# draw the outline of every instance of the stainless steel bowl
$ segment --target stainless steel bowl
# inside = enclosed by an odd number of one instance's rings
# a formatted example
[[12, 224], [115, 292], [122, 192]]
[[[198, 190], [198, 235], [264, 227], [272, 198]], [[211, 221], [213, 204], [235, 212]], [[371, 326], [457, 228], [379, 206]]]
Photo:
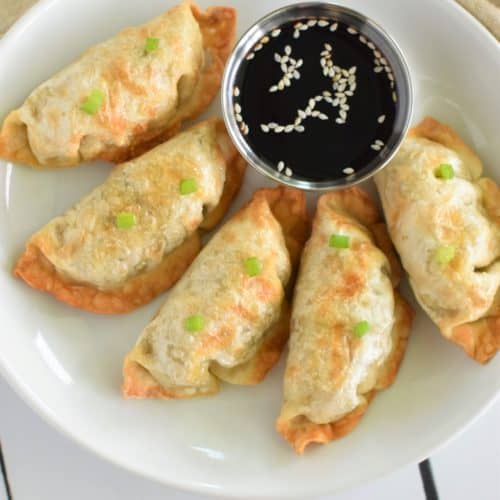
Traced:
[[[307, 2], [294, 4], [275, 10], [258, 21], [246, 31], [235, 47], [230, 57], [225, 70], [222, 87], [222, 105], [224, 119], [231, 138], [244, 158], [259, 172], [283, 184], [307, 190], [329, 190], [342, 188], [362, 182], [369, 178], [384, 167], [396, 153], [409, 127], [413, 103], [413, 94], [410, 76], [407, 64], [401, 50], [393, 39], [377, 24], [359, 12], [334, 4], [318, 2]], [[239, 128], [233, 112], [233, 90], [241, 64], [247, 55], [263, 36], [273, 29], [288, 22], [302, 19], [308, 17], [320, 17], [339, 21], [353, 26], [357, 31], [373, 41], [377, 45], [392, 68], [398, 94], [398, 104], [392, 132], [382, 152], [363, 168], [363, 173], [325, 181], [311, 181], [287, 176], [277, 171], [275, 167], [263, 158], [251, 148]]]

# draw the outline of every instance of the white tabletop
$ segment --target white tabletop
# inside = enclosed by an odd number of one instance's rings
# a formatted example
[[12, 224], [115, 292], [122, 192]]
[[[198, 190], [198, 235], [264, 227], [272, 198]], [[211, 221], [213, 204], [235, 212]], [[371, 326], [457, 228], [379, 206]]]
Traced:
[[[41, 420], [13, 391], [0, 377], [0, 441], [12, 499], [17, 500], [147, 500], [199, 500], [201, 496], [173, 490], [147, 480], [107, 463], [85, 450]], [[403, 468], [389, 476], [336, 496], [324, 497], [320, 499], [351, 500], [418, 500], [438, 498], [442, 500], [500, 500], [500, 400], [479, 419], [474, 423], [458, 438], [431, 457], [430, 464], [438, 495], [425, 495], [420, 472], [417, 464]], [[0, 500], [8, 500], [8, 495], [0, 478]]]

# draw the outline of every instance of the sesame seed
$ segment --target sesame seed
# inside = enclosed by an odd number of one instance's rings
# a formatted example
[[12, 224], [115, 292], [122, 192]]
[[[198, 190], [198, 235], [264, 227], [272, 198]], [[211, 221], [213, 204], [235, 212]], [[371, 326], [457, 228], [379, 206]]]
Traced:
[[380, 115], [377, 119], [378, 123], [382, 124], [384, 121], [386, 116], [384, 115]]
[[324, 46], [327, 51], [331, 51], [333, 50], [332, 46], [328, 43], [324, 43]]
[[308, 103], [309, 107], [314, 108], [315, 106], [315, 100], [316, 99], [313, 98], [309, 99]]
[[238, 87], [236, 85], [233, 89], [233, 96], [238, 97], [240, 95], [240, 91]]
[[263, 124], [260, 125], [262, 131], [266, 133], [268, 133], [270, 129], [269, 128], [267, 125]]
[[308, 28], [309, 27], [305, 24], [303, 24], [299, 29], [303, 31], [307, 30]]
[[355, 28], [351, 27], [348, 27], [347, 29], [348, 33], [353, 34], [358, 34], [358, 32]]
[[264, 36], [260, 41], [261, 44], [265, 44], [269, 42], [270, 38], [268, 36]]
[[279, 90], [283, 90], [284, 88], [284, 82], [282, 81], [281, 80], [278, 84], [278, 88]]
[[351, 107], [347, 104], [341, 104], [341, 106], [340, 106], [342, 110], [349, 110], [350, 108]]
[[394, 77], [392, 73], [388, 73], [387, 76], [390, 81], [393, 81], [394, 79]]
[[316, 102], [321, 102], [323, 99], [324, 98], [320, 95], [316, 96], [314, 97], [316, 98], [314, 98]]
[[277, 167], [278, 171], [280, 172], [284, 169], [285, 165], [283, 161], [279, 161], [281, 162], [278, 162]]
[[255, 55], [252, 51], [251, 53], [250, 53], [246, 56], [246, 60], [250, 60], [254, 59]]
[[293, 173], [292, 168], [291, 170], [288, 166], [285, 170], [285, 174], [286, 176], [291, 177]]
[[373, 52], [376, 57], [379, 58], [383, 55], [379, 52], [381, 51], [375, 50]]
[[236, 113], [240, 113], [242, 112], [242, 108], [241, 108], [240, 104], [236, 103], [234, 105], [234, 110]]
[[336, 123], [341, 124], [345, 122], [340, 118], [336, 118]]
[[258, 44], [254, 47], [254, 51], [258, 51], [262, 49], [263, 47], [264, 46], [260, 43]]
[[321, 27], [325, 27], [329, 25], [328, 21], [324, 20], [319, 20], [318, 22], [318, 26]]
[[338, 106], [339, 104], [339, 99], [337, 98], [333, 100], [332, 103], [333, 106]]
[[381, 148], [381, 146], [377, 144], [375, 144], [375, 143], [371, 145], [371, 148], [376, 151], [379, 151]]
[[297, 22], [294, 26], [295, 29], [300, 29], [301, 25], [302, 27], [302, 22]]
[[308, 24], [308, 26], [312, 27], [316, 25], [317, 24], [317, 20], [313, 19], [309, 20], [307, 24]]
[[285, 85], [286, 86], [290, 86], [291, 84], [290, 80], [286, 75], [283, 79], [283, 81]]
[[305, 128], [301, 125], [297, 125], [296, 127], [295, 125], [295, 131], [299, 132], [300, 133], [304, 132]]
[[382, 58], [381, 56], [380, 61], [382, 65], [387, 65], [387, 60], [383, 57]]
[[374, 50], [375, 49], [375, 45], [371, 42], [368, 42], [367, 45], [370, 49]]
[[322, 120], [328, 120], [328, 116], [326, 114], [322, 113], [321, 113], [317, 116]]
[[383, 67], [381, 66], [377, 66], [374, 68], [374, 72], [377, 73], [379, 73], [383, 71]]
[[361, 35], [359, 37], [360, 42], [364, 44], [366, 44], [367, 40], [365, 36]]
[[237, 122], [242, 122], [242, 116], [239, 114], [235, 114], [235, 118]]
[[332, 95], [331, 92], [327, 91], [323, 91], [322, 95], [326, 97], [330, 97]]
[[395, 91], [393, 91], [392, 94], [392, 98], [394, 102], [397, 102], [397, 95]]
[[300, 117], [296, 117], [294, 121], [294, 126], [297, 125], [299, 125], [301, 122], [302, 121]]
[[288, 69], [287, 65], [283, 62], [280, 67], [281, 67], [281, 71], [284, 73], [287, 73]]
[[271, 33], [271, 36], [275, 38], [276, 37], [280, 35], [281, 31], [281, 29], [277, 28], [278, 29], [274, 29]]
[[272, 93], [277, 91], [278, 89], [277, 85], [274, 85], [269, 88], [269, 92], [271, 92]]
[[333, 23], [330, 27], [330, 31], [333, 32], [338, 28], [338, 23]]
[[286, 55], [290, 55], [292, 50], [291, 47], [292, 46], [287, 45], [284, 50]]
[[290, 133], [294, 129], [294, 125], [287, 125], [284, 129], [285, 133]]
[[276, 133], [280, 133], [284, 131], [284, 127], [280, 125], [279, 125], [275, 127], [275, 131]]
[[357, 69], [357, 67], [356, 66], [352, 66], [349, 70], [349, 74], [355, 74]]
[[268, 122], [268, 127], [271, 129], [273, 129], [277, 127], [278, 125], [278, 124], [274, 122], [270, 122], [269, 124]]
[[340, 118], [341, 118], [345, 120], [347, 118], [347, 114], [345, 110], [341, 110], [339, 113]]
[[280, 61], [281, 63], [281, 58], [280, 54], [276, 53], [274, 55], [274, 60], [279, 63]]
[[302, 110], [299, 109], [298, 112], [298, 116], [303, 119], [307, 118], [306, 117], [306, 113]]
[[320, 111], [316, 110], [314, 111], [310, 114], [314, 117], [318, 117], [320, 115]]
[[293, 36], [294, 39], [298, 39], [300, 36], [300, 32], [296, 30], [295, 29]]
[[296, 68], [300, 68], [303, 64], [303, 59], [299, 59], [296, 64]]
[[300, 73], [296, 70], [294, 70], [293, 75], [292, 74], [293, 78], [298, 79], [300, 79]]
[[343, 172], [344, 173], [348, 175], [352, 174], [356, 171], [354, 169], [350, 167], [347, 167], [342, 170]]
[[351, 90], [347, 90], [345, 93], [346, 96], [353, 96], [353, 92]]

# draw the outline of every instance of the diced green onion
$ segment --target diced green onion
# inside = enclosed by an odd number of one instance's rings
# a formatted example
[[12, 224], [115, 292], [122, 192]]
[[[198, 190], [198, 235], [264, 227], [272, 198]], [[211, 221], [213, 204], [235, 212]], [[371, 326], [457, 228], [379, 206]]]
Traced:
[[185, 329], [190, 332], [197, 332], [201, 331], [204, 327], [205, 323], [204, 319], [202, 315], [193, 315], [186, 318], [184, 324]]
[[332, 234], [330, 237], [329, 242], [329, 246], [335, 248], [349, 248], [349, 244], [350, 240], [349, 236], [342, 235], [336, 234]]
[[180, 191], [181, 195], [187, 195], [196, 192], [198, 188], [196, 180], [191, 178], [192, 179], [185, 179], [180, 182]]
[[136, 217], [134, 213], [128, 212], [122, 212], [116, 215], [116, 226], [120, 229], [129, 229], [136, 225]]
[[248, 275], [252, 277], [256, 276], [260, 274], [262, 270], [262, 265], [260, 261], [257, 257], [250, 257], [246, 259], [245, 264], [246, 271]]
[[99, 109], [104, 101], [105, 97], [103, 92], [97, 89], [93, 89], [87, 98], [80, 107], [81, 110], [91, 115], [96, 114]]
[[441, 163], [435, 173], [437, 178], [441, 178], [447, 180], [452, 179], [454, 176], [454, 170], [451, 164]]
[[360, 338], [364, 336], [370, 329], [370, 325], [368, 321], [364, 320], [359, 322], [354, 326], [354, 333], [356, 337]]
[[146, 53], [150, 53], [154, 51], [158, 48], [160, 39], [158, 38], [148, 37], [146, 40], [145, 47], [144, 49]]
[[456, 249], [454, 245], [444, 245], [446, 246], [441, 246], [437, 248], [435, 256], [436, 261], [440, 264], [445, 265], [451, 262], [455, 258]]

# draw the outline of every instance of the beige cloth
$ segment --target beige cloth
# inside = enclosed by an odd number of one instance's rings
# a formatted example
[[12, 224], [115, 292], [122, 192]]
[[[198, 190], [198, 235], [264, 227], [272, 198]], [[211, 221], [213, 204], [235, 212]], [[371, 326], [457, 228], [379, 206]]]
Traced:
[[[500, 0], [456, 0], [479, 20], [483, 23], [498, 40], [500, 40]], [[0, 37], [10, 27], [13, 22], [27, 10], [31, 6], [38, 0], [0, 0]]]

